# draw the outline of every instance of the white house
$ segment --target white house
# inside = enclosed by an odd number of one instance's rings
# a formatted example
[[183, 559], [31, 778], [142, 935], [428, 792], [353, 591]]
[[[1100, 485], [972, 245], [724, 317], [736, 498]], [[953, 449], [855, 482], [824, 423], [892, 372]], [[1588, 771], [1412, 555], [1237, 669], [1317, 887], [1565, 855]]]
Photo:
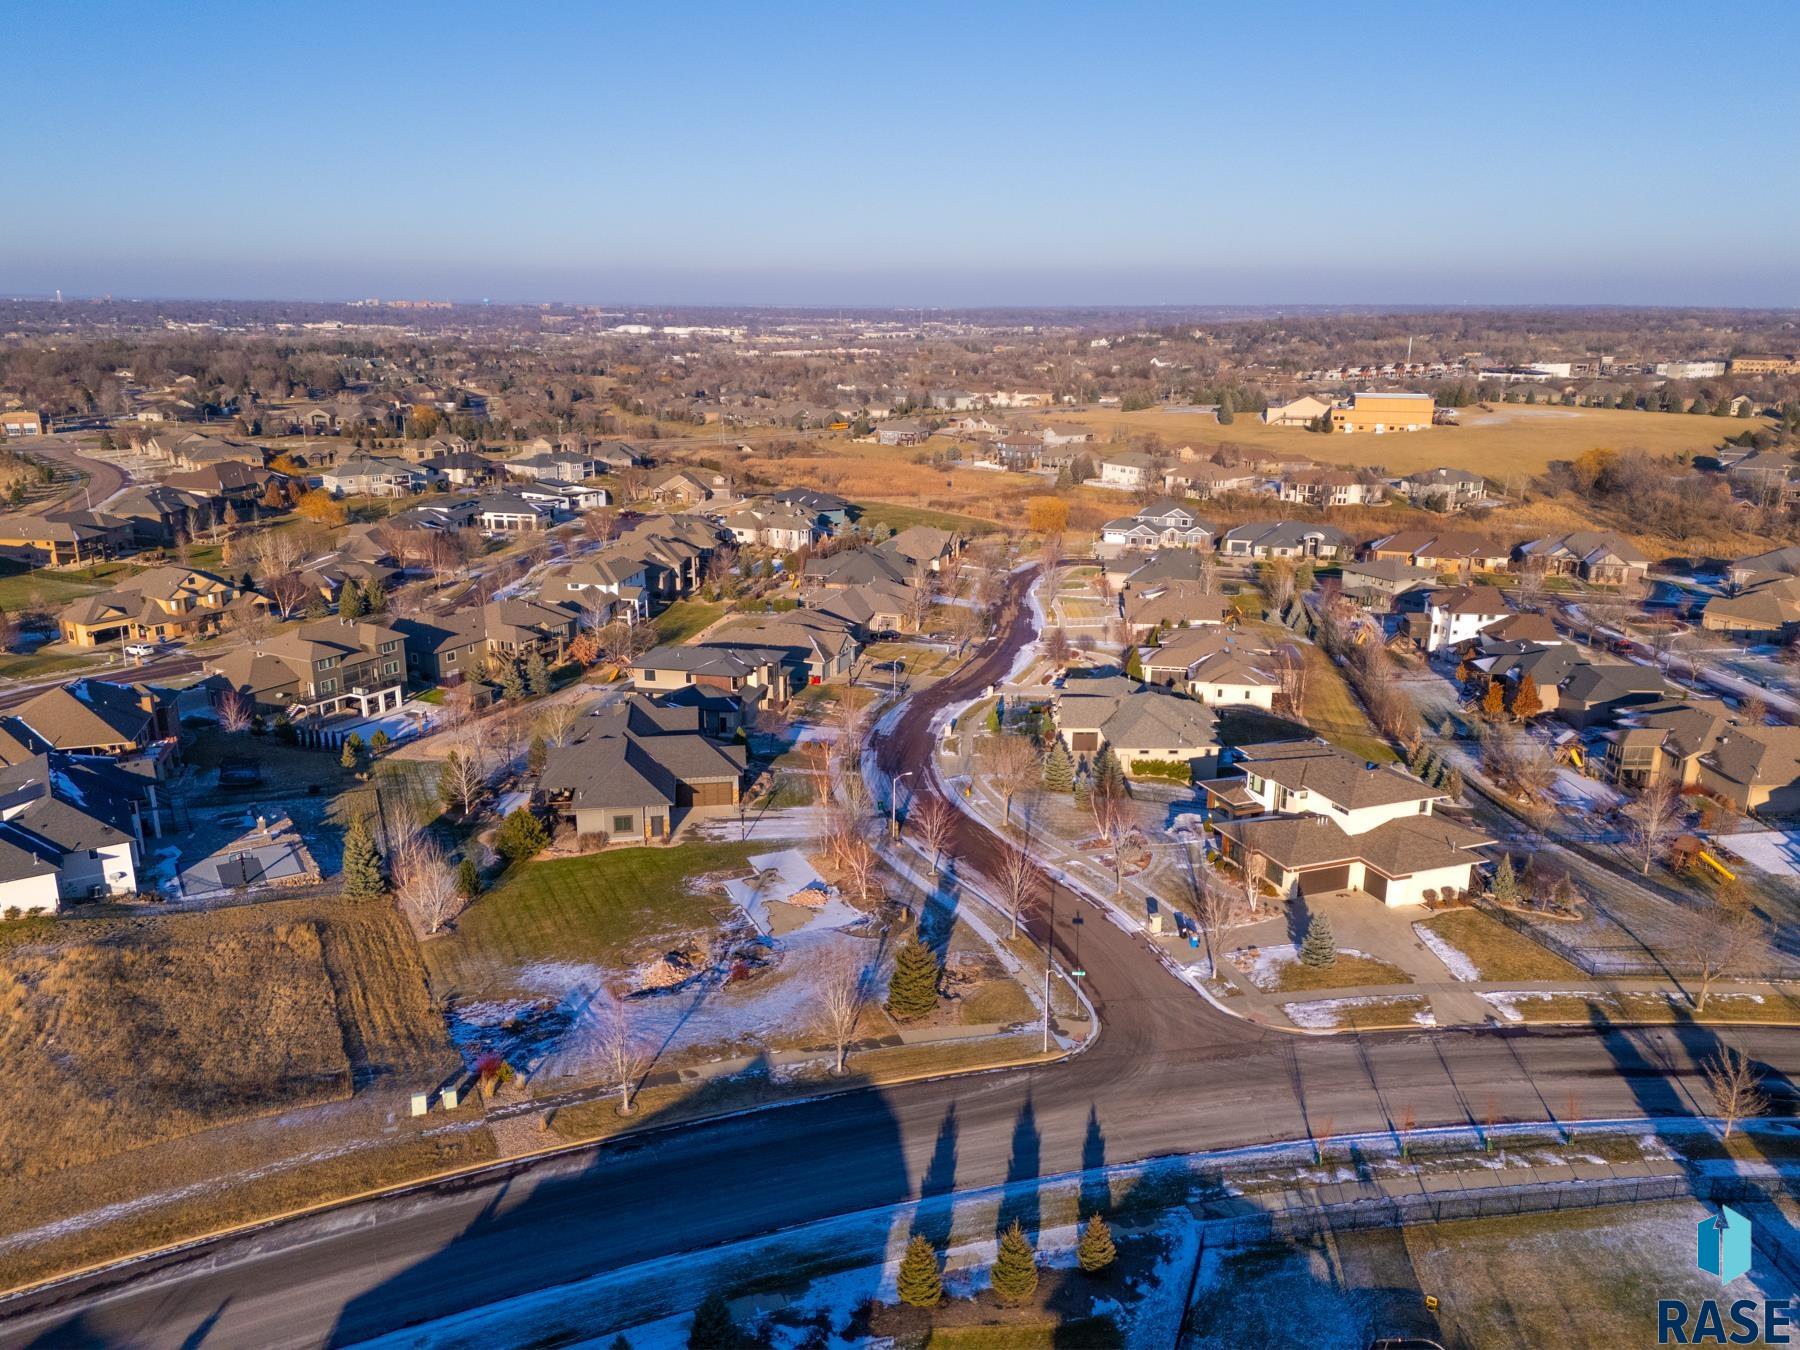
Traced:
[[1136, 452], [1124, 452], [1101, 459], [1099, 485], [1124, 490], [1140, 490], [1150, 483], [1153, 464], [1149, 456]]
[[1427, 651], [1434, 653], [1454, 649], [1472, 640], [1486, 628], [1513, 613], [1493, 587], [1464, 586], [1412, 591], [1401, 596], [1396, 607], [1407, 612], [1406, 632]]

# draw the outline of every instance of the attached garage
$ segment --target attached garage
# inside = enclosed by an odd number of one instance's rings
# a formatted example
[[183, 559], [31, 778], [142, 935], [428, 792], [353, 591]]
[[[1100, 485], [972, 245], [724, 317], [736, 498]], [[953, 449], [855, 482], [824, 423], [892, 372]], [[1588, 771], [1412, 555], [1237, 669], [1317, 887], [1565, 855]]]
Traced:
[[1300, 893], [1304, 896], [1323, 894], [1346, 890], [1350, 888], [1351, 864], [1346, 863], [1302, 872], [1299, 881]]
[[1385, 901], [1387, 896], [1388, 879], [1372, 867], [1365, 869], [1364, 889], [1375, 899]]
[[1090, 753], [1097, 752], [1100, 747], [1100, 737], [1098, 731], [1077, 731], [1070, 734], [1071, 749], [1076, 753]]
[[708, 806], [729, 806], [734, 804], [733, 783], [729, 780], [683, 782], [677, 784], [677, 807]]

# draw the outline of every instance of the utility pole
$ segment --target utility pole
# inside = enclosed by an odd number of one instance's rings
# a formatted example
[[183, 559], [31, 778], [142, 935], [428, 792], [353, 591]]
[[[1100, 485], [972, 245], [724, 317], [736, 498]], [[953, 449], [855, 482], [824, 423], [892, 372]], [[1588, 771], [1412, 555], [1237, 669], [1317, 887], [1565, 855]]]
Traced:
[[898, 794], [899, 784], [905, 779], [914, 775], [914, 771], [908, 771], [893, 777], [890, 781], [890, 839], [897, 841], [899, 837], [897, 815]]
[[1043, 1003], [1043, 1031], [1042, 1050], [1047, 1054], [1050, 1047], [1050, 1033], [1052, 986], [1053, 943], [1054, 935], [1056, 882], [1051, 880], [1049, 886], [1049, 921], [1046, 937], [1046, 946]]

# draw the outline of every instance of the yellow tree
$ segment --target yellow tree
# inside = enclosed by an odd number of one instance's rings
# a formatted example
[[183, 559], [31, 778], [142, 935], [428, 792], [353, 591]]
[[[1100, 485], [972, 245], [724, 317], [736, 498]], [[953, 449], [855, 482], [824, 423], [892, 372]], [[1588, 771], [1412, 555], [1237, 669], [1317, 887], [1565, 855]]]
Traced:
[[1047, 535], [1059, 534], [1067, 528], [1069, 514], [1068, 503], [1059, 497], [1051, 496], [1034, 496], [1028, 502], [1028, 526], [1032, 532]]

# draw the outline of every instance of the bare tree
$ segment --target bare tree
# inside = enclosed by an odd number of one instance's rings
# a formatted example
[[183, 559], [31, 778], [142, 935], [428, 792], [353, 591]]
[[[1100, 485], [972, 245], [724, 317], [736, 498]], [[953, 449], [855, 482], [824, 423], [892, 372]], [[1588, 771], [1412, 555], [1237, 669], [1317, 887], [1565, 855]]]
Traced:
[[1286, 558], [1272, 558], [1258, 564], [1256, 570], [1257, 581], [1262, 588], [1273, 612], [1278, 613], [1286, 609], [1293, 598], [1296, 588], [1296, 574], [1294, 564]]
[[313, 589], [313, 584], [302, 574], [291, 570], [264, 576], [261, 584], [263, 591], [275, 605], [282, 619], [288, 619], [305, 602]]
[[236, 689], [226, 691], [219, 701], [218, 709], [222, 728], [229, 733], [239, 733], [248, 729], [253, 721], [254, 713], [253, 705], [247, 697]]
[[449, 805], [457, 806], [466, 817], [485, 792], [487, 775], [481, 743], [474, 736], [463, 735], [444, 761], [439, 774], [440, 793]]
[[988, 775], [1003, 797], [1006, 825], [1012, 825], [1011, 808], [1015, 797], [1038, 786], [1042, 780], [1041, 754], [1037, 745], [1030, 737], [1019, 734], [1004, 733], [983, 743], [982, 756]]
[[1724, 1122], [1724, 1137], [1729, 1140], [1739, 1120], [1760, 1116], [1768, 1109], [1769, 1100], [1761, 1085], [1761, 1077], [1748, 1059], [1734, 1047], [1724, 1046], [1718, 1055], [1704, 1062], [1702, 1066], [1708, 1086]]
[[1698, 989], [1691, 995], [1696, 1013], [1704, 1011], [1714, 982], [1737, 973], [1756, 948], [1758, 940], [1757, 922], [1748, 909], [1739, 905], [1720, 906], [1719, 914], [1692, 918], [1682, 933], [1682, 944], [1689, 961], [1698, 971]]
[[467, 901], [461, 892], [456, 874], [436, 847], [428, 842], [398, 851], [390, 864], [396, 898], [402, 911], [422, 935], [429, 936], [437, 933], [458, 914]]
[[574, 703], [552, 704], [544, 708], [537, 718], [536, 725], [538, 733], [543, 735], [549, 745], [558, 746], [564, 745], [581, 719], [581, 713]]
[[1184, 850], [1190, 899], [1196, 923], [1206, 939], [1208, 957], [1212, 970], [1216, 973], [1219, 966], [1218, 946], [1232, 918], [1233, 898], [1230, 890], [1205, 860], [1204, 850], [1190, 843]]
[[1116, 895], [1123, 893], [1123, 848], [1136, 826], [1129, 798], [1121, 790], [1107, 788], [1107, 780], [1100, 779], [1090, 793], [1089, 806], [1098, 837], [1108, 848], [1112, 861]]
[[602, 989], [590, 1010], [594, 1028], [594, 1047], [608, 1087], [618, 1092], [618, 1113], [623, 1116], [632, 1115], [635, 1090], [650, 1062], [650, 1053], [644, 1041], [634, 1033], [625, 1000]]
[[837, 958], [825, 971], [820, 986], [820, 1003], [835, 1052], [834, 1074], [843, 1075], [849, 1046], [854, 1039], [870, 995], [868, 970], [852, 956], [846, 954]]
[[1004, 846], [996, 880], [1011, 917], [1011, 936], [1019, 936], [1022, 913], [1047, 882], [1047, 878], [1031, 854], [1031, 841], [1028, 836], [1019, 847]]
[[1240, 881], [1248, 912], [1253, 916], [1260, 911], [1262, 885], [1267, 873], [1268, 862], [1266, 856], [1259, 852], [1251, 852], [1243, 857], [1240, 875]]
[[1624, 810], [1627, 835], [1638, 855], [1641, 873], [1648, 876], [1652, 864], [1668, 840], [1679, 830], [1684, 815], [1679, 796], [1673, 785], [1664, 780], [1657, 780], [1645, 786]]
[[855, 890], [859, 900], [866, 904], [879, 862], [879, 856], [867, 837], [866, 827], [854, 824], [840, 834], [836, 856], [845, 873], [845, 879]]
[[612, 540], [616, 519], [614, 508], [603, 506], [588, 510], [583, 514], [581, 522], [584, 530], [595, 544], [604, 544]]
[[926, 798], [920, 807], [909, 815], [909, 823], [915, 827], [920, 841], [930, 852], [934, 869], [938, 866], [952, 844], [957, 826], [957, 809], [941, 797], [934, 795]]
[[1278, 681], [1279, 692], [1290, 714], [1297, 718], [1304, 718], [1309, 671], [1304, 653], [1294, 644], [1283, 644], [1272, 653], [1272, 659]]

